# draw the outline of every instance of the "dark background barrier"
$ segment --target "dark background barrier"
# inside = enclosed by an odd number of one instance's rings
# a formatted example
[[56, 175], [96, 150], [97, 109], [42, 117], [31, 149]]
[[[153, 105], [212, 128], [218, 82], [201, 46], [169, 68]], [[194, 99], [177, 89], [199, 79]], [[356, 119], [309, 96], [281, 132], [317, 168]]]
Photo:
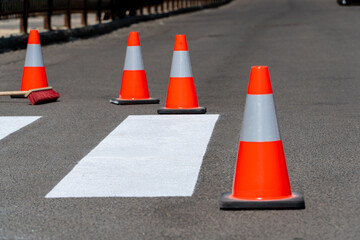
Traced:
[[28, 20], [29, 16], [44, 16], [44, 28], [51, 30], [51, 16], [55, 14], [64, 14], [64, 26], [70, 29], [71, 27], [71, 13], [82, 13], [82, 25], [87, 27], [87, 17], [88, 13], [96, 13], [97, 21], [101, 24], [102, 19], [111, 20], [123, 18], [129, 15], [132, 16], [138, 15], [151, 14], [162, 13], [187, 8], [205, 6], [211, 4], [224, 2], [226, 0], [2, 0], [0, 3], [0, 19], [16, 18], [20, 18], [20, 32], [24, 33], [28, 33]]

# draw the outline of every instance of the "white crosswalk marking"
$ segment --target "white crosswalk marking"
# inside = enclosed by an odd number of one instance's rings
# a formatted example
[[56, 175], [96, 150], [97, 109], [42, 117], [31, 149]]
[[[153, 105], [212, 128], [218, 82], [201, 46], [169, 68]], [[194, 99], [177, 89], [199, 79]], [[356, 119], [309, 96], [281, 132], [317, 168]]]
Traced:
[[10, 134], [22, 128], [40, 118], [42, 117], [38, 116], [3, 116], [1, 117], [0, 118], [0, 140], [4, 138]]
[[129, 116], [94, 149], [77, 164], [74, 168], [52, 191], [47, 194], [45, 198], [94, 197], [154, 197], [177, 196], [192, 196], [204, 155], [214, 127], [219, 115], [146, 115], [144, 116]]

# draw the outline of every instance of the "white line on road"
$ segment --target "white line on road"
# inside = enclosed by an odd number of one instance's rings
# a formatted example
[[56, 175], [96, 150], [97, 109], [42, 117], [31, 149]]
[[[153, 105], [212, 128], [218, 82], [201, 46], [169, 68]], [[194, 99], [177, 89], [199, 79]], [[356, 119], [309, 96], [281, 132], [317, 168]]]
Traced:
[[39, 116], [1, 116], [0, 119], [0, 140], [4, 138], [14, 132], [22, 128], [40, 118], [42, 118]]
[[214, 127], [219, 115], [146, 115], [142, 116], [129, 116], [94, 149], [78, 163], [70, 173], [64, 178], [47, 194], [45, 198], [118, 197], [157, 197], [180, 196], [191, 196], [194, 190], [204, 155]]

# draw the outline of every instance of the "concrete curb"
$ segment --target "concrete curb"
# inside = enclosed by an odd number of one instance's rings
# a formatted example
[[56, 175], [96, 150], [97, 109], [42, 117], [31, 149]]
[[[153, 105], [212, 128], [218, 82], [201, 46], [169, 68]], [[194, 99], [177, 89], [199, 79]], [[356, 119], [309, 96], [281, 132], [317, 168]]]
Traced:
[[[90, 37], [109, 33], [120, 28], [129, 26], [135, 23], [153, 20], [172, 16], [180, 14], [193, 12], [208, 8], [215, 8], [228, 3], [232, 0], [225, 0], [222, 2], [199, 7], [194, 7], [183, 9], [178, 10], [165, 13], [128, 17], [107, 23], [94, 25], [80, 28], [65, 30], [56, 30], [45, 32], [40, 33], [41, 45], [47, 45], [61, 42], [72, 41], [77, 39], [90, 38]], [[0, 53], [21, 49], [25, 49], [27, 46], [28, 34], [23, 34], [25, 35], [6, 37], [0, 38]]]

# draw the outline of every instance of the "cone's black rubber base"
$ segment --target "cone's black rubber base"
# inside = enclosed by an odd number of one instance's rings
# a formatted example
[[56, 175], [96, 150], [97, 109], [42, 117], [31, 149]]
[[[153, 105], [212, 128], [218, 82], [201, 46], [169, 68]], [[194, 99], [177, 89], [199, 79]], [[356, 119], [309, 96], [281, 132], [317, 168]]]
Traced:
[[9, 97], [14, 98], [26, 98], [24, 94], [20, 95], [12, 95]]
[[183, 109], [177, 109], [163, 108], [157, 110], [158, 114], [205, 114], [206, 112], [206, 108], [202, 107], [197, 107], [199, 108]]
[[274, 209], [272, 210], [299, 209], [305, 209], [305, 204], [303, 194], [294, 192], [291, 198], [278, 200], [243, 200], [231, 198], [230, 199], [231, 193], [222, 193], [220, 200], [220, 209], [223, 210], [269, 210]]
[[110, 103], [112, 103], [118, 105], [123, 105], [140, 104], [159, 104], [160, 100], [158, 99], [152, 98], [148, 98], [150, 99], [133, 100], [115, 99], [110, 99]]

